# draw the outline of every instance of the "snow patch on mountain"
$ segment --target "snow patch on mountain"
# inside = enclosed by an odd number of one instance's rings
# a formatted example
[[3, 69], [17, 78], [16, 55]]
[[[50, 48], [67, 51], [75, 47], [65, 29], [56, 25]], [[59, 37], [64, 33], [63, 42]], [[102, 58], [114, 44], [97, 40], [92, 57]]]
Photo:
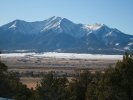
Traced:
[[121, 44], [117, 43], [116, 42], [115, 46], [119, 46]]
[[129, 46], [133, 45], [133, 42], [129, 43], [128, 42], [128, 46]]
[[112, 35], [112, 31], [108, 33], [107, 32], [106, 37], [107, 37]]
[[16, 23], [18, 22], [14, 22], [9, 28], [10, 29], [11, 28], [15, 28], [16, 27]]
[[41, 31], [42, 32], [52, 29], [56, 28], [54, 29], [57, 30], [59, 29], [60, 32], [63, 31], [60, 26], [60, 24], [63, 18], [61, 17], [54, 17], [56, 16], [53, 17], [48, 19], [44, 27]]
[[126, 50], [130, 50], [130, 46], [127, 46], [123, 48]]
[[95, 24], [93, 25], [85, 25], [85, 28], [91, 30], [97, 30], [103, 26], [103, 24]]

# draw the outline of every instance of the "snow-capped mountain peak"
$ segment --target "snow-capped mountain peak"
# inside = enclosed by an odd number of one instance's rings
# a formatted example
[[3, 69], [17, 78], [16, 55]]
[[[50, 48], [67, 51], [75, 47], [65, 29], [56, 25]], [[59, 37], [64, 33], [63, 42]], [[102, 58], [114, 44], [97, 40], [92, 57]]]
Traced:
[[[60, 28], [60, 24], [63, 18], [61, 17], [56, 17], [54, 16], [50, 18], [44, 21], [46, 21], [46, 22], [43, 29], [42, 28], [41, 32], [44, 32], [51, 29], [56, 28], [54, 29], [59, 29]], [[60, 30], [61, 32], [61, 29]]]
[[31, 49], [44, 50], [48, 51], [60, 49], [65, 51], [69, 50], [83, 52], [81, 51], [89, 52], [89, 50], [98, 50], [98, 52], [105, 52], [108, 50], [118, 50], [123, 50], [128, 49], [133, 50], [133, 36], [131, 35], [125, 34], [122, 32], [114, 28], [111, 28], [106, 25], [102, 24], [95, 24], [91, 25], [79, 24], [74, 23], [66, 18], [58, 17], [54, 16], [50, 18], [43, 21], [28, 22], [21, 20], [16, 20], [9, 23], [0, 27], [0, 48], [5, 49], [5, 50], [9, 48], [10, 49]]
[[98, 23], [91, 25], [85, 25], [86, 28], [90, 30], [96, 30], [102, 27], [103, 26], [105, 25], [103, 24], [96, 24]]
[[16, 28], [17, 27], [16, 23], [17, 25], [17, 21], [15, 20], [11, 22], [0, 27], [0, 28], [4, 30], [8, 30]]
[[63, 18], [64, 17], [60, 17], [52, 16], [54, 17], [50, 17], [48, 20], [52, 21], [57, 20], [62, 20]]

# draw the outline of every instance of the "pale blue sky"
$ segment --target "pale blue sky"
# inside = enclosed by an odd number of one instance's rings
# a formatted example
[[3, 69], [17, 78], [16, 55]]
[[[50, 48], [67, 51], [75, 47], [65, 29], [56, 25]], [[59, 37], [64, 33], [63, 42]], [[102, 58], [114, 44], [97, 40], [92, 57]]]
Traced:
[[76, 23], [90, 24], [99, 23], [105, 24], [111, 27], [116, 28], [128, 34], [133, 34], [133, 0], [0, 0], [0, 25], [10, 22], [16, 19], [19, 19], [27, 21], [40, 21], [48, 18], [54, 16], [58, 16], [67, 18], [72, 21]]

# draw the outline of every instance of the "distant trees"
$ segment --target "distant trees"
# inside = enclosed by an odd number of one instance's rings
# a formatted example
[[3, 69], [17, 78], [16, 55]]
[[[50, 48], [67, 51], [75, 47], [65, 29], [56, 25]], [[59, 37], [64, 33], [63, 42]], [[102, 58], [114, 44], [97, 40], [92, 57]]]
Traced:
[[21, 84], [23, 83], [20, 83], [18, 75], [16, 73], [10, 72], [7, 71], [7, 67], [4, 63], [0, 63], [0, 97], [14, 98], [16, 100], [133, 100], [133, 56], [126, 53], [123, 57], [123, 60], [117, 62], [115, 67], [113, 68], [109, 68], [104, 71], [104, 73], [99, 72], [91, 73], [88, 71], [84, 71], [76, 76], [70, 81], [64, 76], [60, 77], [55, 76], [52, 72], [44, 76], [41, 81], [37, 86], [35, 90], [31, 89], [29, 89], [24, 85]]

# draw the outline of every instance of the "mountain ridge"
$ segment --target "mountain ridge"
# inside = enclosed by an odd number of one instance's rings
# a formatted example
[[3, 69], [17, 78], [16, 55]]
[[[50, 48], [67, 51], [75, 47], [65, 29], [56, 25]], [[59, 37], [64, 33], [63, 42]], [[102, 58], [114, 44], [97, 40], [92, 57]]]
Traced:
[[51, 51], [72, 52], [85, 52], [89, 53], [91, 50], [91, 52], [96, 51], [98, 54], [100, 50], [101, 54], [103, 50], [104, 53], [105, 51], [110, 53], [116, 51], [120, 52], [123, 51], [127, 50], [132, 51], [133, 49], [133, 35], [129, 35], [122, 32], [115, 28], [111, 28], [104, 24], [96, 24], [92, 25], [80, 24], [76, 24], [66, 18], [58, 17], [53, 16], [53, 17], [47, 19], [42, 21], [28, 22], [21, 20], [15, 20], [11, 22], [0, 27], [0, 48], [6, 50], [13, 50], [24, 49], [28, 50], [45, 51]]

